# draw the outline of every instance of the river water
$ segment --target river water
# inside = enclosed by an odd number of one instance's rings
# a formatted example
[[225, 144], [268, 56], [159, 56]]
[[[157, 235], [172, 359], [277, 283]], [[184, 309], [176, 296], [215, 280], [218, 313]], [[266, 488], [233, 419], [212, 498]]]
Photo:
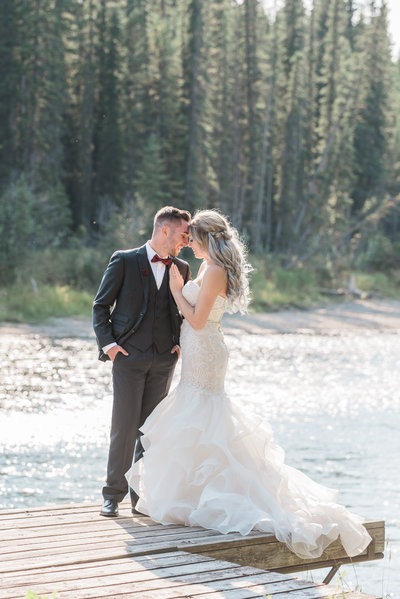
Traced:
[[[231, 396], [248, 411], [271, 421], [277, 441], [286, 449], [286, 461], [321, 483], [340, 490], [340, 502], [368, 519], [386, 520], [387, 545], [384, 561], [341, 567], [342, 579], [333, 579], [342, 588], [347, 586], [392, 599], [400, 599], [400, 466], [400, 335], [374, 332], [348, 333], [340, 335], [283, 334], [261, 335], [226, 335], [230, 358], [226, 387]], [[0, 335], [1, 371], [0, 404], [0, 508], [15, 508], [86, 501], [101, 501], [101, 489], [105, 473], [112, 396], [110, 383], [111, 365], [98, 362], [94, 340], [90, 338], [51, 337], [33, 334], [6, 335]], [[315, 571], [307, 576], [321, 581], [327, 571]], [[179, 376], [178, 364], [173, 385]]]

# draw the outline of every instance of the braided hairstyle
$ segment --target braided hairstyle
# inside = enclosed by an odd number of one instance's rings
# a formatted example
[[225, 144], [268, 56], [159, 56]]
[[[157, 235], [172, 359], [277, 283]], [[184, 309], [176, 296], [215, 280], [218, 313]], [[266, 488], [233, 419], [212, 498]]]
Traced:
[[253, 270], [246, 258], [247, 251], [245, 246], [239, 237], [238, 231], [229, 223], [228, 219], [216, 210], [210, 210], [197, 211], [189, 225], [189, 233], [193, 240], [199, 243], [202, 248], [206, 251], [213, 262], [226, 270], [228, 280], [227, 289], [228, 311], [233, 312], [238, 311], [246, 313], [249, 300], [249, 290], [248, 273]]

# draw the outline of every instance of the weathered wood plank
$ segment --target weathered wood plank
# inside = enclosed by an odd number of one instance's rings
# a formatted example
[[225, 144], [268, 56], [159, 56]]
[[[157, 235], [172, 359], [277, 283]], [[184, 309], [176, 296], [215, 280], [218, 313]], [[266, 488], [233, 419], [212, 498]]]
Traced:
[[[8, 598], [19, 597], [27, 588], [41, 594], [50, 592], [56, 588], [60, 592], [73, 592], [73, 598], [90, 597], [94, 599], [98, 597], [120, 595], [127, 592], [135, 594], [137, 598], [142, 597], [143, 592], [156, 591], [155, 597], [160, 597], [160, 591], [175, 589], [168, 596], [185, 596], [212, 591], [246, 587], [261, 584], [271, 592], [276, 590], [280, 593], [302, 588], [308, 588], [312, 583], [276, 573], [259, 571], [253, 568], [241, 567], [225, 562], [211, 560], [207, 563], [203, 561], [201, 556], [196, 556], [197, 560], [183, 567], [182, 564], [169, 567], [149, 569], [142, 563], [131, 560], [131, 571], [99, 577], [93, 576], [65, 581], [56, 580], [27, 585], [16, 584], [3, 595]], [[63, 572], [53, 572], [52, 575], [59, 579]], [[42, 568], [41, 575], [45, 574]]]
[[[245, 537], [237, 533], [225, 535], [209, 530], [173, 525], [163, 526], [144, 516], [132, 517], [129, 503], [120, 511], [121, 517], [114, 519], [101, 518], [98, 505], [88, 504], [36, 509], [32, 511], [20, 510], [0, 514], [0, 573], [0, 599], [21, 599], [29, 588], [40, 594], [50, 595], [53, 590], [59, 591], [59, 599], [110, 599], [114, 598], [153, 599], [253, 599], [270, 595], [280, 599], [314, 599], [332, 596], [350, 599], [369, 599], [365, 594], [339, 592], [334, 586], [320, 585], [292, 577], [287, 571], [297, 571], [304, 567], [308, 569], [344, 561], [345, 553], [339, 542], [332, 544], [319, 560], [301, 560], [271, 535], [254, 531]], [[373, 539], [371, 546], [358, 560], [376, 559], [384, 547], [384, 523], [379, 521], [365, 523]]]
[[[12, 529], [16, 527], [23, 528], [35, 526], [53, 526], [55, 523], [60, 524], [68, 524], [87, 522], [97, 522], [100, 518], [106, 520], [106, 518], [102, 517], [98, 511], [78, 511], [71, 513], [54, 513], [42, 514], [35, 516], [30, 514], [14, 519], [5, 519], [0, 521], [0, 525], [2, 530]], [[124, 519], [144, 524], [156, 524], [147, 516], [141, 516], [137, 515], [133, 516], [130, 510], [122, 510], [120, 516], [114, 520]]]
[[[0, 583], [0, 588], [8, 588], [16, 586], [72, 581], [79, 579], [91, 579], [100, 577], [109, 579], [117, 575], [141, 576], [145, 572], [165, 570], [165, 576], [176, 574], [178, 570], [182, 572], [188, 571], [192, 572], [212, 570], [217, 560], [193, 554], [178, 553], [174, 554], [158, 554], [159, 559], [134, 559], [130, 558], [85, 564], [83, 567], [75, 565], [56, 570], [50, 567], [33, 570], [16, 575], [3, 577]], [[289, 576], [276, 573], [272, 573], [279, 580]], [[236, 569], [242, 569], [243, 566], [235, 565]], [[255, 568], [251, 571], [258, 572]]]
[[[119, 573], [114, 575], [48, 583], [29, 584], [29, 589], [39, 594], [49, 594], [56, 588], [59, 593], [66, 593], [68, 597], [73, 593], [73, 598], [81, 593], [85, 596], [89, 594], [94, 597], [99, 593], [109, 593], [131, 591], [139, 593], [152, 589], [167, 589], [179, 587], [186, 587], [185, 592], [192, 592], [192, 585], [204, 585], [202, 592], [209, 586], [229, 589], [232, 585], [265, 584], [286, 589], [291, 588], [291, 581], [288, 577], [274, 573], [263, 572], [259, 573], [250, 568], [245, 568], [222, 562], [216, 562], [205, 564], [189, 564], [186, 569], [181, 566], [149, 571]], [[26, 592], [28, 585], [11, 587], [7, 592], [7, 597], [17, 597]], [[293, 588], [301, 588], [297, 581], [292, 584]], [[0, 598], [3, 593], [0, 589]], [[275, 577], [281, 576], [280, 580]]]
[[120, 572], [135, 572], [137, 563], [139, 568], [143, 565], [148, 570], [172, 566], [204, 562], [214, 563], [213, 558], [182, 552], [173, 552], [169, 553], [164, 553], [140, 556], [135, 558], [128, 557], [106, 561], [90, 562], [79, 564], [71, 564], [59, 566], [54, 566], [40, 567], [33, 569], [24, 569], [11, 574], [2, 576], [0, 580], [0, 588], [7, 588], [17, 583], [22, 585], [40, 582], [46, 582], [60, 580], [75, 580], [78, 575], [83, 578], [87, 577], [114, 574]]
[[[104, 531], [117, 534], [121, 531], [143, 532], [143, 534], [153, 534], [154, 531], [163, 530], [174, 530], [182, 526], [180, 525], [170, 525], [166, 526], [161, 524], [137, 522], [134, 518], [124, 519], [120, 518], [116, 519], [104, 518], [100, 518], [94, 521], [65, 525], [57, 525], [23, 527], [19, 527], [3, 530], [0, 523], [1, 536], [0, 545], [5, 544], [9, 541], [29, 540], [29, 542], [42, 538], [61, 537], [65, 535], [69, 536], [79, 534], [83, 535], [90, 534], [100, 535]], [[191, 527], [191, 530], [196, 531], [203, 530], [201, 527]]]
[[248, 544], [244, 542], [222, 543], [217, 539], [213, 538], [207, 539], [204, 545], [200, 545], [196, 540], [186, 539], [179, 543], [177, 548], [186, 551], [200, 553], [211, 557], [271, 570], [286, 568], [284, 571], [299, 571], [299, 568], [309, 569], [328, 566], [336, 562], [367, 561], [371, 559], [380, 559], [383, 553], [385, 537], [384, 522], [365, 523], [374, 540], [373, 553], [369, 553], [368, 547], [358, 558], [349, 559], [339, 540], [333, 543], [328, 547], [320, 558], [303, 560], [288, 549], [285, 544], [278, 542], [275, 538], [262, 540], [253, 539], [253, 542]]
[[[138, 555], [152, 552], [153, 546], [157, 552], [163, 548], [166, 550], [176, 550], [181, 539], [187, 538], [187, 533], [181, 526], [178, 530], [172, 531], [168, 534], [161, 531], [159, 536], [148, 535], [136, 537], [134, 534], [122, 539], [104, 536], [103, 539], [94, 539], [89, 538], [84, 547], [94, 551], [103, 549], [105, 543], [109, 547], [118, 548], [127, 555]], [[67, 551], [71, 553], [80, 552], [82, 548], [82, 543], [78, 542], [69, 542], [67, 538], [64, 542], [46, 542], [30, 548], [29, 544], [18, 547], [14, 550], [11, 547], [9, 552], [0, 555], [0, 564], [7, 562], [17, 556], [21, 559], [26, 559], [29, 563], [29, 558], [33, 556], [37, 557], [41, 556], [52, 555], [52, 556], [65, 554]], [[214, 532], [203, 530], [191, 533], [191, 539], [198, 537], [203, 544], [208, 535], [212, 536]]]
[[[69, 546], [70, 560], [87, 561], [89, 551], [93, 551], [93, 559], [109, 559], [129, 555], [139, 555], [166, 550], [183, 550], [199, 553], [245, 565], [270, 569], [289, 568], [295, 571], [303, 568], [324, 567], [337, 561], [346, 560], [345, 552], [339, 542], [332, 544], [321, 558], [313, 560], [301, 560], [271, 535], [255, 532], [245, 537], [238, 534], [222, 535], [216, 532], [171, 525], [167, 527], [155, 524], [151, 520], [135, 522], [133, 518], [127, 519], [121, 518], [109, 520], [96, 516], [97, 520], [91, 521], [86, 532], [74, 534], [68, 534], [69, 527], [65, 522], [51, 526], [51, 537], [46, 537], [46, 526], [42, 531], [43, 536], [37, 541], [17, 543], [6, 541], [0, 542], [0, 571], [12, 571], [4, 568], [4, 563], [12, 560], [29, 559], [33, 557], [35, 561], [26, 563], [26, 567], [37, 567], [37, 558], [62, 554]], [[376, 559], [378, 551], [384, 547], [384, 522], [370, 522], [365, 525], [375, 539], [375, 551], [369, 556], [365, 553], [355, 561]], [[74, 531], [79, 530], [80, 524], [73, 523]], [[39, 534], [41, 527], [34, 527], [35, 534]], [[96, 532], [96, 526], [100, 526], [102, 532]], [[57, 529], [61, 531], [63, 535], [56, 535]], [[29, 531], [23, 531], [29, 536]], [[82, 554], [82, 544], [85, 548]]]
[[[219, 535], [219, 533], [208, 533], [205, 545], [213, 545], [212, 551], [225, 548], [229, 542], [229, 550], [244, 544], [248, 548], [251, 544], [259, 545], [269, 543], [275, 544], [274, 548], [270, 547], [269, 553], [263, 546], [263, 551], [259, 552], [259, 547], [252, 552], [251, 549], [247, 549], [247, 556], [242, 556], [246, 551], [236, 550], [232, 553], [212, 553], [212, 556], [239, 561], [243, 559], [248, 559], [250, 553], [257, 553], [259, 561], [254, 562], [255, 566], [262, 565], [263, 567], [278, 568], [277, 562], [282, 561], [288, 568], [300, 569], [304, 568], [304, 560], [300, 560], [282, 544], [278, 543], [276, 539], [271, 535], [253, 532], [252, 535], [244, 538], [239, 535]], [[79, 511], [75, 514], [54, 514], [52, 521], [56, 518], [57, 524], [71, 525], [70, 517], [78, 528], [83, 521], [91, 521], [95, 527], [99, 520], [98, 506], [86, 506], [87, 513], [83, 514]], [[384, 549], [384, 522], [367, 522], [366, 527], [375, 540], [375, 550], [373, 555], [368, 556], [368, 559], [379, 559]], [[314, 567], [325, 567], [327, 562], [332, 563], [332, 560], [346, 559], [346, 555], [340, 544], [338, 543], [328, 548], [328, 553], [318, 560], [310, 562], [307, 559], [307, 564], [312, 563]], [[206, 552], [207, 548], [199, 547], [199, 539], [188, 538], [182, 540], [182, 543], [169, 549], [173, 550], [180, 548], [187, 551]], [[115, 519], [127, 529], [133, 521], [139, 527], [156, 526], [148, 517], [142, 517], [138, 520], [130, 517]], [[49, 519], [45, 518], [38, 523], [37, 529], [49, 524]], [[269, 554], [273, 554], [275, 558], [274, 563], [267, 561]], [[367, 559], [367, 552], [359, 559]], [[257, 542], [257, 538], [262, 539], [262, 543]], [[8, 524], [12, 527], [13, 523], [9, 520]], [[191, 529], [186, 529], [189, 536]], [[125, 509], [129, 512], [129, 505]], [[73, 511], [72, 505], [69, 511]], [[27, 526], [25, 520], [23, 526]], [[218, 547], [221, 543], [224, 547]], [[161, 550], [157, 546], [156, 551]], [[54, 525], [51, 531], [54, 532]], [[93, 537], [98, 536], [94, 533]]]
[[[101, 506], [101, 501], [97, 504], [75, 504], [68, 506], [57, 505], [53, 506], [36, 508], [27, 508], [19, 510], [0, 510], [0, 524], [9, 520], [15, 521], [25, 519], [28, 517], [32, 519], [37, 518], [61, 515], [88, 514], [99, 514]], [[130, 507], [130, 503], [121, 503], [119, 507], [120, 509], [120, 513], [126, 513], [127, 517], [131, 512]]]
[[[100, 560], [104, 560], [121, 558], [131, 555], [132, 557], [149, 554], [161, 553], [167, 551], [176, 551], [177, 542], [166, 541], [162, 542], [154, 542], [150, 539], [147, 543], [138, 543], [134, 541], [130, 543], [122, 543], [118, 541], [114, 543], [109, 543], [104, 546], [100, 542], [89, 547], [78, 545], [77, 546], [58, 553], [45, 550], [39, 554], [37, 550], [24, 552], [26, 556], [22, 557], [20, 553], [8, 554], [8, 559], [4, 561], [0, 561], [0, 573], [4, 574], [8, 572], [16, 572], [22, 569], [31, 569], [49, 565], [58, 566], [62, 566], [68, 564], [78, 564]], [[202, 538], [204, 543], [204, 535]]]
[[[100, 586], [83, 589], [79, 588], [67, 592], [66, 598], [71, 596], [75, 599], [106, 599], [127, 597], [137, 599], [186, 599], [194, 597], [198, 599], [253, 599], [257, 597], [271, 597], [294, 599], [316, 599], [326, 597], [346, 599], [374, 599], [369, 595], [358, 593], [348, 593], [338, 590], [335, 586], [318, 585], [311, 582], [292, 579], [276, 582], [270, 582], [261, 575], [256, 575], [243, 578], [207, 579], [203, 580], [198, 575], [197, 580], [190, 579], [177, 580], [153, 579], [140, 584], [134, 580], [127, 583], [122, 582], [117, 584]], [[10, 594], [1, 599], [19, 599], [20, 595]], [[42, 586], [31, 589], [43, 593], [44, 591]], [[60, 599], [64, 599], [61, 594]]]
[[[85, 543], [92, 543], [98, 540], [103, 540], [108, 543], [109, 540], [134, 541], [139, 541], [145, 539], [162, 537], [167, 540], [171, 537], [175, 538], [178, 533], [180, 537], [188, 533], [180, 526], [173, 526], [166, 528], [160, 525], [149, 528], [138, 527], [127, 525], [123, 527], [112, 525], [106, 526], [99, 524], [99, 529], [95, 527], [82, 528], [78, 531], [75, 527], [61, 527], [61, 533], [57, 534], [57, 529], [53, 529], [51, 535], [48, 535], [48, 531], [44, 530], [41, 536], [38, 532], [34, 537], [25, 536], [22, 538], [6, 539], [0, 541], [0, 554], [12, 553], [16, 551], [22, 551], [28, 549], [53, 548]], [[193, 538], [197, 535], [204, 539], [205, 530], [199, 527], [197, 528], [192, 528]]]
[[[236, 547], [252, 545], [258, 545], [262, 539], [263, 544], [278, 544], [286, 546], [278, 541], [273, 535], [265, 533], [260, 533], [256, 531], [252, 531], [248, 536], [236, 535], [233, 533], [231, 539], [229, 535], [221, 535], [217, 534], [205, 540], [204, 546], [204, 550], [210, 549], [217, 550], [226, 548], [227, 545]], [[377, 536], [378, 543], [376, 549], [378, 552], [383, 551], [384, 547], [384, 521], [365, 522], [365, 527], [372, 536]], [[195, 539], [193, 540], [189, 537], [181, 542], [181, 548], [186, 551], [191, 551], [192, 547], [198, 549], [200, 543]], [[338, 543], [338, 542], [331, 544], [327, 549]]]
[[[229, 589], [220, 591], [207, 591], [207, 595], [201, 595], [201, 593], [196, 593], [196, 588], [188, 594], [177, 594], [177, 589], [144, 592], [138, 596], [137, 594], [125, 593], [111, 596], [113, 599], [202, 599], [268, 599], [269, 597], [279, 599], [302, 599], [306, 596], [306, 599], [316, 599], [327, 596], [321, 594], [317, 589], [313, 590], [311, 595], [305, 596], [301, 589], [294, 597], [295, 591], [287, 591], [277, 590], [267, 593], [263, 591], [257, 593], [251, 586], [248, 590], [237, 590], [235, 595], [227, 595]], [[375, 596], [360, 593], [344, 592], [335, 593], [329, 592], [328, 599], [376, 599]], [[109, 595], [106, 597], [100, 597], [97, 599], [111, 599]]]
[[[99, 503], [87, 502], [76, 502], [78, 503], [66, 504], [51, 504], [34, 507], [26, 508], [15, 508], [6, 510], [1, 508], [0, 513], [0, 519], [15, 515], [31, 513], [36, 513], [41, 512], [46, 513], [54, 511], [58, 512], [72, 510], [81, 509], [95, 510], [99, 511]], [[126, 507], [129, 504], [125, 501]], [[125, 504], [121, 503], [121, 507]]]
[[[372, 596], [358, 593], [348, 593], [344, 591], [338, 591], [336, 587], [324, 585], [322, 586], [313, 585], [308, 588], [278, 589], [270, 589], [259, 585], [255, 585], [242, 589], [228, 589], [221, 592], [210, 593], [196, 595], [196, 599], [256, 599], [261, 598], [265, 599], [270, 595], [279, 599], [285, 597], [285, 599], [319, 599], [323, 598], [336, 599], [377, 599]], [[187, 599], [189, 595], [176, 595], [174, 599]], [[155, 599], [155, 596], [151, 597], [146, 594], [140, 599]]]

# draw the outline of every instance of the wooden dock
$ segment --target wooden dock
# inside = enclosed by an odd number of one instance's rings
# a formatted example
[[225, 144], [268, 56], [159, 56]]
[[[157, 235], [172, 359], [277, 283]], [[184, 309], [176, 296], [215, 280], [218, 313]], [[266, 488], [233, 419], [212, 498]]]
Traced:
[[298, 558], [272, 536], [256, 532], [244, 537], [238, 534], [224, 535], [200, 528], [156, 524], [148, 517], [130, 515], [130, 503], [121, 504], [119, 518], [106, 518], [99, 516], [99, 504], [86, 504], [0, 512], [0, 599], [24, 599], [28, 590], [49, 598], [55, 590], [59, 599], [129, 599], [255, 599], [260, 597], [275, 599], [316, 599], [326, 597], [345, 599], [376, 599], [375, 596], [341, 590], [334, 585], [302, 580], [290, 573], [321, 567], [332, 567], [334, 572], [341, 563], [364, 561], [383, 558], [384, 538], [384, 522], [365, 523], [373, 539], [366, 553], [350, 561], [339, 543], [332, 544], [320, 559], [307, 561]]

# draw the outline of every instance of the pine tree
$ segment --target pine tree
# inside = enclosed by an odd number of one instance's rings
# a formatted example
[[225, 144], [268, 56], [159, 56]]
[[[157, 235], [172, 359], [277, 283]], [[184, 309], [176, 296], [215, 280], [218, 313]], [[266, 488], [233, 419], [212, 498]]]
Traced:
[[245, 13], [244, 18], [246, 58], [245, 62], [246, 84], [246, 99], [247, 117], [248, 135], [247, 144], [248, 156], [247, 163], [249, 184], [247, 198], [247, 219], [251, 213], [254, 221], [257, 217], [256, 198], [258, 178], [258, 163], [257, 156], [259, 152], [259, 121], [256, 111], [256, 107], [258, 96], [258, 91], [257, 86], [259, 78], [259, 73], [257, 55], [257, 45], [258, 45], [256, 24], [257, 18], [257, 0], [245, 0], [244, 5]]
[[17, 95], [17, 85], [19, 69], [15, 54], [15, 47], [18, 42], [17, 34], [20, 8], [14, 0], [4, 0], [0, 5], [0, 186], [6, 182], [16, 165], [16, 130], [15, 126]]
[[124, 28], [125, 68], [123, 72], [123, 92], [122, 111], [125, 115], [123, 133], [124, 160], [123, 162], [125, 197], [133, 199], [136, 189], [136, 172], [140, 165], [142, 152], [153, 126], [154, 107], [150, 93], [150, 82], [149, 17], [149, 0], [127, 0], [125, 8]]
[[207, 76], [204, 58], [205, 52], [206, 22], [206, 14], [207, 6], [200, 0], [191, 0], [189, 7], [189, 27], [187, 41], [184, 50], [183, 63], [185, 83], [183, 91], [186, 105], [187, 133], [187, 154], [185, 180], [185, 189], [184, 204], [187, 209], [192, 210], [196, 207], [205, 207], [207, 200], [207, 194], [204, 184], [208, 175], [206, 165], [207, 161], [206, 132], [205, 124], [206, 84]]
[[354, 163], [353, 150], [354, 116], [353, 111], [357, 93], [358, 76], [357, 62], [351, 54], [351, 48], [347, 35], [348, 27], [346, 6], [342, 0], [335, 0], [329, 6], [323, 56], [319, 77], [318, 118], [317, 129], [318, 141], [317, 168], [319, 168], [318, 183], [313, 203], [320, 208], [316, 224], [328, 223], [335, 229], [339, 221], [348, 215], [349, 191], [353, 182], [352, 174]]
[[293, 231], [297, 203], [303, 199], [303, 156], [302, 152], [304, 89], [306, 83], [304, 75], [304, 8], [301, 0], [286, 0], [284, 7], [278, 17], [277, 25], [280, 29], [280, 37], [282, 41], [278, 61], [278, 72], [277, 93], [281, 100], [276, 125], [279, 130], [279, 139], [277, 136], [278, 168], [275, 201], [276, 220], [274, 245], [275, 249], [281, 252], [290, 252], [290, 248], [295, 241]]
[[34, 230], [34, 224], [32, 213], [34, 199], [31, 187], [24, 175], [21, 175], [18, 179], [9, 181], [9, 184], [3, 188], [0, 194], [0, 281], [3, 285], [12, 283], [20, 266], [30, 250], [31, 237]]
[[69, 170], [69, 182], [68, 187], [70, 195], [75, 227], [84, 226], [89, 232], [96, 218], [96, 207], [93, 202], [93, 140], [95, 124], [96, 67], [95, 46], [95, 24], [97, 13], [94, 0], [89, 0], [84, 4], [78, 3], [74, 5], [74, 12], [73, 29], [70, 42], [73, 50], [73, 62], [69, 66], [70, 76], [72, 80], [72, 91], [71, 109], [69, 120], [73, 134], [68, 156]]
[[184, 190], [185, 162], [185, 123], [182, 106], [183, 98], [183, 77], [181, 57], [177, 28], [180, 18], [179, 12], [173, 3], [162, 2], [161, 15], [154, 11], [149, 16], [149, 36], [151, 47], [150, 57], [151, 92], [153, 111], [153, 123], [152, 130], [160, 144], [160, 157], [162, 157], [166, 179], [164, 183], [165, 190], [178, 203], [182, 201]]
[[40, 54], [44, 59], [41, 66], [41, 77], [42, 84], [40, 110], [38, 115], [37, 154], [35, 169], [36, 173], [35, 177], [40, 188], [48, 189], [52, 187], [57, 188], [65, 178], [65, 152], [66, 118], [68, 95], [66, 68], [66, 59], [65, 38], [70, 16], [69, 3], [64, 0], [55, 0], [46, 7], [46, 18], [45, 27]]
[[[4, 23], [9, 25], [9, 31], [4, 31], [3, 49], [8, 52], [8, 60], [4, 64], [4, 80], [8, 89], [3, 88], [4, 100], [0, 105], [4, 110], [3, 150], [8, 152], [4, 159], [4, 182], [12, 186], [22, 172], [29, 189], [28, 197], [32, 199], [32, 213], [36, 229], [36, 246], [46, 242], [46, 234], [52, 239], [67, 234], [70, 217], [70, 212], [63, 184], [65, 172], [64, 152], [65, 134], [65, 117], [67, 98], [67, 85], [65, 69], [65, 50], [63, 41], [66, 26], [65, 19], [68, 9], [66, 0], [33, 0], [29, 2], [15, 2], [11, 8], [6, 4], [1, 8], [6, 12]], [[40, 222], [47, 224], [45, 236], [40, 234]], [[0, 57], [7, 54], [0, 51]], [[11, 32], [12, 40], [7, 37]]]
[[99, 71], [98, 80], [98, 92], [96, 102], [96, 124], [94, 134], [94, 192], [97, 204], [101, 204], [101, 198], [107, 197], [113, 201], [116, 205], [120, 204], [122, 152], [120, 126], [119, 85], [119, 49], [117, 43], [120, 37], [119, 17], [115, 7], [111, 12], [107, 11], [105, 0], [102, 0], [98, 19], [97, 62]]
[[[371, 2], [368, 17], [355, 18], [356, 0], [313, 0], [310, 12], [306, 11], [302, 0], [284, 0], [273, 21], [265, 15], [262, 0], [123, 0], [3, 0], [0, 7], [0, 214], [1, 227], [13, 226], [4, 198], [11, 199], [21, 220], [21, 237], [32, 251], [49, 241], [62, 243], [69, 231], [71, 209], [75, 230], [82, 225], [96, 240], [97, 224], [111, 217], [120, 224], [126, 214], [142, 214], [140, 230], [145, 231], [144, 221], [164, 202], [173, 202], [190, 208], [220, 207], [243, 233], [254, 252], [276, 252], [288, 267], [317, 251], [324, 254], [346, 252], [355, 233], [361, 240], [368, 215], [374, 214], [374, 226], [395, 242], [400, 228], [396, 196], [398, 192], [398, 71], [391, 61], [385, 2]], [[25, 201], [27, 213], [19, 205]]]
[[209, 204], [221, 208], [223, 212], [231, 209], [230, 202], [232, 187], [232, 97], [232, 91], [233, 83], [232, 78], [233, 44], [238, 41], [233, 39], [233, 11], [231, 3], [226, 0], [215, 0], [210, 6], [210, 30], [209, 35], [210, 43], [208, 71], [209, 91], [209, 115], [211, 152], [213, 167], [213, 179], [207, 182], [209, 189]]
[[387, 26], [387, 11], [384, 3], [378, 13], [375, 7], [375, 2], [370, 2], [371, 22], [365, 29], [363, 44], [365, 51], [364, 58], [362, 100], [358, 111], [354, 142], [355, 152], [355, 182], [352, 193], [353, 203], [353, 212], [356, 213], [362, 210], [368, 198], [373, 196], [382, 198], [385, 193], [385, 164], [388, 140], [386, 128], [387, 126], [391, 60], [390, 53], [390, 43]]
[[164, 162], [161, 155], [161, 145], [160, 141], [155, 133], [151, 133], [144, 148], [141, 166], [137, 173], [137, 182], [136, 186], [137, 190], [138, 205], [147, 213], [149, 222], [151, 222], [152, 216], [163, 204], [169, 204], [171, 197], [166, 189], [167, 185], [167, 178], [165, 170]]

